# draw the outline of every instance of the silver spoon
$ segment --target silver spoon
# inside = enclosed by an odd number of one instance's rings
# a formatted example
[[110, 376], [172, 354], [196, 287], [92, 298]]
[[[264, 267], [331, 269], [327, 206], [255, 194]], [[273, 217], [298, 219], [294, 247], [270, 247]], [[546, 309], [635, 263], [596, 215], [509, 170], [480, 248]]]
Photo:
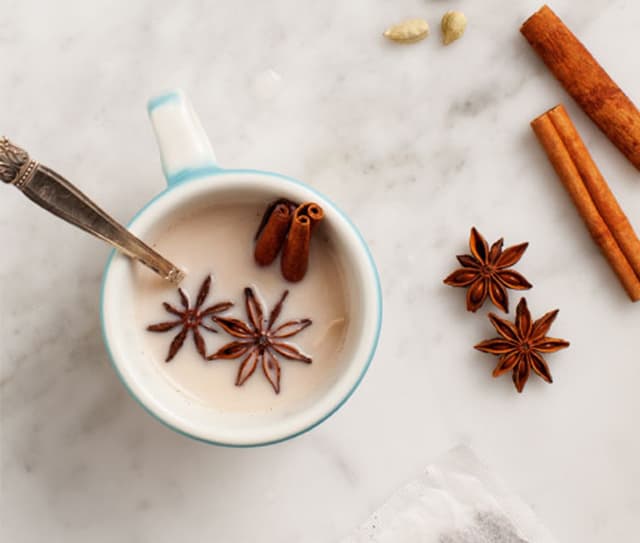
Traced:
[[82, 229], [107, 242], [128, 256], [139, 261], [170, 282], [177, 284], [181, 282], [185, 275], [183, 271], [163, 257], [130, 232], [101, 209], [73, 185], [54, 171], [29, 158], [28, 153], [4, 137], [0, 137], [0, 180], [5, 183], [14, 185], [39, 206]]

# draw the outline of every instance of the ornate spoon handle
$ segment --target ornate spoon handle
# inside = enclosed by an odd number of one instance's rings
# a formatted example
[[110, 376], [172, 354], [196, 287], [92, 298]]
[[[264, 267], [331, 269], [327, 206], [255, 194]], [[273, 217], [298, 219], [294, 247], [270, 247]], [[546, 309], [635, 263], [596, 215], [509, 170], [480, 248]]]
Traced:
[[66, 221], [82, 229], [107, 242], [128, 256], [138, 260], [164, 278], [177, 284], [184, 278], [184, 272], [167, 260], [113, 219], [73, 185], [54, 171], [30, 159], [27, 152], [13, 144], [4, 136], [0, 140], [0, 181], [14, 185], [35, 203]]

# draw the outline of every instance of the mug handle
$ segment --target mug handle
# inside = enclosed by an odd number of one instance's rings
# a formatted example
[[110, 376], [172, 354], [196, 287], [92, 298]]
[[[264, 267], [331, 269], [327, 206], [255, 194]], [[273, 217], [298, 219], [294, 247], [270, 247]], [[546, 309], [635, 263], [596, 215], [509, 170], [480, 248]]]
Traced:
[[168, 185], [172, 186], [188, 178], [219, 169], [217, 162], [208, 137], [184, 92], [180, 90], [176, 90], [151, 98], [148, 102], [147, 109], [158, 146], [164, 174]]

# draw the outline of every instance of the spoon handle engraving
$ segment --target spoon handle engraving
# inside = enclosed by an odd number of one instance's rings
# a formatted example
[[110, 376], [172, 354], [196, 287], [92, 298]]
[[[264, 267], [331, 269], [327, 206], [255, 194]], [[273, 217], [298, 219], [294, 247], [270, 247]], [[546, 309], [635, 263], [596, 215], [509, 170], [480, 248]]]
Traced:
[[14, 185], [39, 206], [66, 221], [107, 242], [126, 255], [139, 261], [167, 280], [177, 284], [184, 278], [184, 272], [159, 254], [116, 221], [67, 180], [52, 170], [30, 159], [28, 153], [5, 138], [0, 138], [0, 180], [5, 183]]

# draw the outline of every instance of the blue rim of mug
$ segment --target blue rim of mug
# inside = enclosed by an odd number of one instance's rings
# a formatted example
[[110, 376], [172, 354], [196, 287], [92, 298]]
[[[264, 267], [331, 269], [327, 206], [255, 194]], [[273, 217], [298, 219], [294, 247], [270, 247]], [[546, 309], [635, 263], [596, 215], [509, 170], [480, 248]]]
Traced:
[[333, 202], [314, 188], [294, 178], [282, 174], [252, 169], [223, 169], [217, 166], [185, 170], [176, 173], [169, 178], [167, 188], [154, 197], [134, 215], [126, 227], [131, 228], [141, 215], [158, 201], [178, 186], [201, 177], [214, 176], [224, 174], [252, 174], [273, 176], [302, 187], [319, 196], [331, 206], [354, 231], [366, 254], [373, 274], [375, 284], [377, 320], [375, 333], [367, 359], [357, 380], [345, 396], [330, 411], [308, 426], [289, 435], [274, 440], [256, 443], [240, 444], [226, 443], [208, 439], [187, 432], [171, 424], [159, 416], [148, 407], [142, 401], [129, 386], [120, 371], [116, 363], [107, 338], [104, 310], [106, 280], [113, 260], [117, 252], [115, 248], [109, 255], [102, 277], [100, 299], [100, 317], [103, 340], [111, 364], [118, 377], [131, 397], [149, 414], [160, 423], [181, 435], [208, 444], [233, 448], [250, 448], [266, 446], [284, 442], [299, 436], [317, 427], [338, 411], [348, 400], [359, 386], [367, 373], [376, 351], [381, 331], [382, 321], [382, 296], [381, 285], [378, 271], [369, 247], [359, 230], [347, 215]]

